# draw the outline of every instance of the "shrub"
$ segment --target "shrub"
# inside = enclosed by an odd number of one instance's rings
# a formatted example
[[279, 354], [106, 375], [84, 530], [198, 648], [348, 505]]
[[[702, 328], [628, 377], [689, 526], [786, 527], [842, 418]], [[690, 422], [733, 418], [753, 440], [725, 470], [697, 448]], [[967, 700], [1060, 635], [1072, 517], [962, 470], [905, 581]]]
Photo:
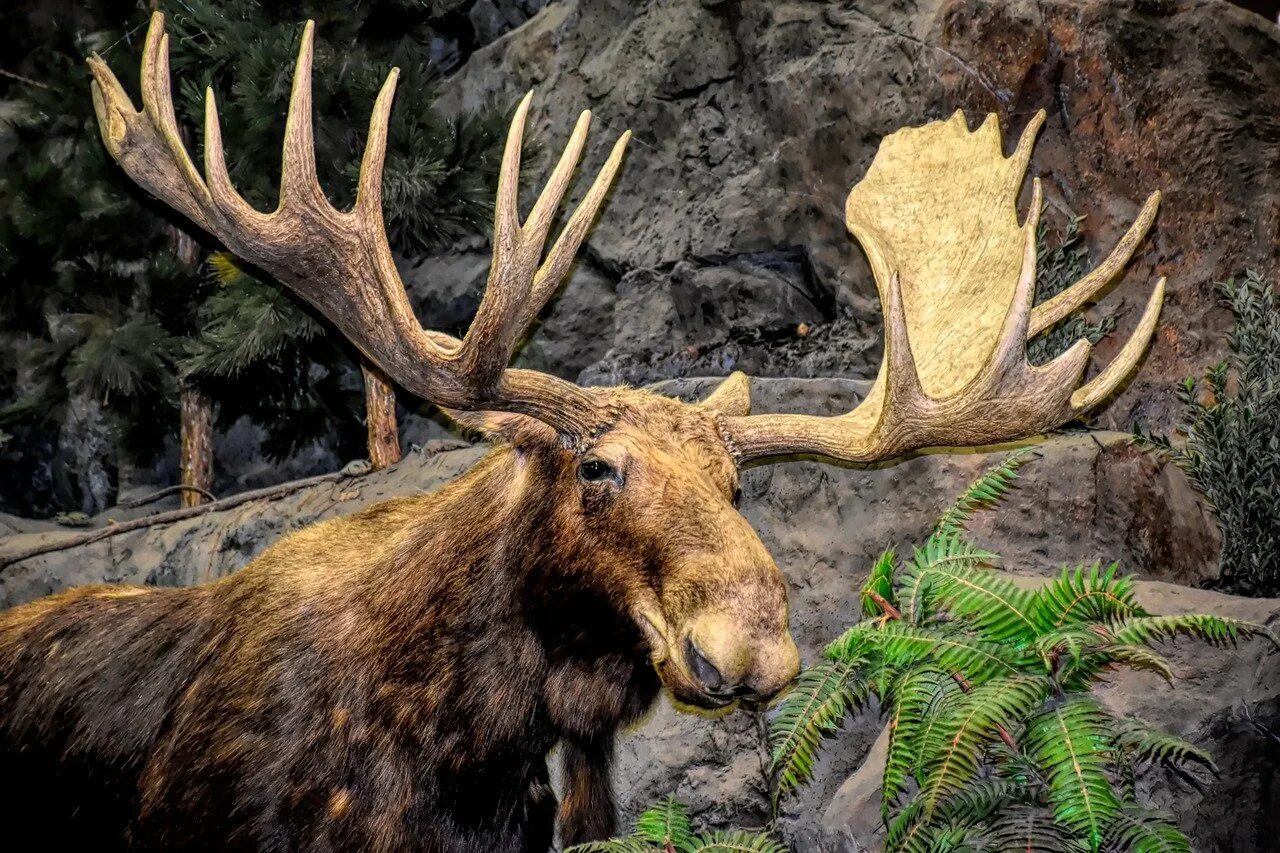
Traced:
[[925, 544], [904, 560], [888, 549], [875, 564], [861, 593], [864, 619], [830, 644], [782, 703], [771, 725], [772, 765], [779, 797], [807, 782], [824, 739], [874, 695], [888, 719], [890, 741], [883, 777], [882, 813], [887, 827], [887, 851], [981, 850], [1158, 851], [1190, 850], [1186, 837], [1168, 819], [1145, 808], [1135, 795], [1136, 770], [1145, 763], [1214, 766], [1206, 752], [1141, 720], [1114, 716], [1093, 696], [1093, 686], [1112, 669], [1124, 667], [1153, 671], [1172, 682], [1171, 666], [1152, 647], [1157, 641], [1181, 635], [1224, 646], [1266, 630], [1246, 622], [1209, 615], [1156, 616], [1135, 601], [1133, 580], [1111, 566], [1075, 567], [1033, 591], [992, 570], [998, 556], [977, 548], [965, 534], [972, 513], [996, 502], [1007, 492], [1029, 455], [1016, 454], [978, 480], [945, 515]]
[[1176, 444], [1167, 436], [1135, 431], [1138, 444], [1176, 462], [1208, 502], [1224, 537], [1217, 586], [1233, 593], [1268, 596], [1280, 594], [1280, 460], [1280, 316], [1274, 287], [1255, 272], [1247, 272], [1239, 282], [1232, 278], [1218, 286], [1224, 302], [1234, 316], [1234, 325], [1228, 336], [1229, 358], [1209, 368], [1202, 384], [1190, 376], [1180, 389], [1184, 423], [1179, 429], [1186, 439]]

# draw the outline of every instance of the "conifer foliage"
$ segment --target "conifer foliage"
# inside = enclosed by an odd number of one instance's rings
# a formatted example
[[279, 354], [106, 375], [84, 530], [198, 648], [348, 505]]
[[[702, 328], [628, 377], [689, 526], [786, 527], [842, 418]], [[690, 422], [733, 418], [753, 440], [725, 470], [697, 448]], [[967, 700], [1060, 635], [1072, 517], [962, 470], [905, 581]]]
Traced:
[[[0, 299], [0, 396], [0, 508], [43, 516], [64, 509], [100, 510], [113, 498], [110, 487], [87, 495], [88, 485], [56, 481], [84, 469], [76, 455], [94, 455], [109, 470], [93, 482], [107, 482], [125, 462], [146, 463], [177, 435], [179, 387], [197, 385], [215, 404], [222, 427], [246, 414], [268, 431], [267, 453], [277, 457], [321, 437], [344, 459], [365, 455], [358, 356], [325, 322], [278, 287], [226, 258], [207, 264], [217, 246], [132, 186], [101, 147], [83, 56], [99, 51], [135, 93], [141, 33], [153, 5], [168, 16], [176, 105], [198, 163], [205, 86], [216, 90], [232, 178], [248, 200], [264, 211], [275, 207], [286, 106], [303, 20], [317, 20], [314, 89], [318, 172], [324, 189], [339, 207], [351, 201], [371, 105], [388, 69], [402, 69], [389, 132], [383, 199], [392, 250], [411, 257], [487, 227], [502, 121], [497, 110], [479, 118], [447, 119], [434, 106], [436, 87], [429, 61], [435, 5], [392, 0], [266, 4], [251, 0], [90, 1], [57, 6], [38, 33], [21, 31], [28, 19], [13, 15], [6, 76], [0, 79], [0, 269], [5, 284]], [[175, 255], [174, 225], [204, 242], [195, 269]], [[105, 435], [107, 447], [85, 448], [83, 434]]]
[[992, 505], [1006, 493], [1029, 456], [1020, 453], [985, 474], [944, 515], [931, 537], [907, 559], [887, 550], [874, 567], [863, 590], [864, 619], [829, 645], [818, 663], [806, 670], [771, 722], [772, 766], [778, 796], [784, 796], [808, 781], [825, 738], [873, 695], [886, 714], [891, 739], [883, 775], [882, 811], [889, 851], [1187, 851], [1190, 843], [1169, 819], [1144, 808], [1133, 789], [1135, 770], [1144, 763], [1213, 765], [1210, 756], [1190, 743], [1138, 720], [1114, 716], [1092, 695], [1092, 687], [1112, 669], [1124, 667], [1153, 671], [1172, 682], [1172, 669], [1152, 644], [1180, 635], [1223, 646], [1266, 630], [1256, 625], [1212, 615], [1154, 616], [1136, 602], [1133, 581], [1114, 566], [1073, 567], [1033, 592], [993, 568], [998, 557], [973, 545], [964, 527], [975, 511]]
[[1229, 359], [1210, 367], [1202, 383], [1190, 376], [1179, 391], [1183, 409], [1182, 440], [1137, 430], [1137, 443], [1174, 461], [1208, 500], [1221, 529], [1223, 540], [1218, 587], [1238, 594], [1270, 596], [1280, 594], [1280, 472], [1280, 307], [1274, 283], [1253, 271], [1219, 285], [1221, 298], [1235, 320], [1228, 337]]

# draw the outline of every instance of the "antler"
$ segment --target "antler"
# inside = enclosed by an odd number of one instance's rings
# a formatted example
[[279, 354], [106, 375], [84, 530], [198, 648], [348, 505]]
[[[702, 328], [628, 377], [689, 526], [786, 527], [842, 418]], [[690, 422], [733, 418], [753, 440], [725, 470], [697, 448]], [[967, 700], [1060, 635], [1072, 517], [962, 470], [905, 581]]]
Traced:
[[399, 69], [392, 69], [375, 102], [359, 177], [356, 202], [350, 211], [338, 211], [327, 200], [317, 180], [311, 109], [311, 79], [314, 23], [308, 21], [302, 36], [286, 124], [279, 204], [269, 215], [252, 208], [232, 186], [224, 158], [215, 98], [211, 89], [206, 93], [204, 178], [198, 173], [180, 137], [171, 93], [167, 41], [162, 13], [153, 13], [142, 60], [142, 111], [136, 110], [120, 83], [100, 57], [92, 55], [93, 96], [102, 136], [109, 151], [134, 181], [207, 231], [238, 256], [263, 269], [326, 316], [371, 360], [411, 393], [450, 408], [512, 411], [534, 416], [569, 436], [587, 436], [603, 427], [606, 414], [586, 391], [553, 376], [505, 367], [521, 337], [563, 279], [618, 170], [630, 133], [624, 133], [544, 260], [539, 263], [555, 213], [581, 155], [591, 115], [584, 110], [559, 161], [525, 223], [519, 223], [517, 193], [523, 131], [532, 93], [521, 101], [510, 128], [499, 177], [490, 276], [478, 311], [463, 340], [423, 328], [413, 313], [389, 249], [380, 206], [389, 114]]
[[1035, 367], [1026, 360], [1025, 341], [1072, 312], [1113, 279], [1130, 258], [1155, 217], [1160, 193], [1149, 197], [1134, 225], [1103, 264], [1058, 296], [1032, 311], [1036, 270], [1036, 231], [1043, 196], [1036, 178], [1026, 222], [1018, 226], [1016, 202], [1044, 112], [1032, 119], [1011, 158], [1003, 157], [999, 126], [994, 115], [972, 133], [959, 111], [948, 121], [900, 131], [885, 139], [864, 179], [850, 193], [846, 206], [847, 227], [866, 251], [885, 311], [885, 352], [879, 375], [863, 402], [842, 417], [777, 414], [725, 418], [724, 428], [741, 462], [763, 457], [809, 453], [846, 461], [869, 462], [892, 458], [922, 447], [983, 445], [1025, 437], [1057, 427], [1107, 398], [1134, 368], [1152, 336], [1162, 303], [1165, 279], [1158, 281], [1135, 331], [1115, 360], [1092, 381], [1079, 385], [1092, 347], [1083, 338], [1051, 363]]

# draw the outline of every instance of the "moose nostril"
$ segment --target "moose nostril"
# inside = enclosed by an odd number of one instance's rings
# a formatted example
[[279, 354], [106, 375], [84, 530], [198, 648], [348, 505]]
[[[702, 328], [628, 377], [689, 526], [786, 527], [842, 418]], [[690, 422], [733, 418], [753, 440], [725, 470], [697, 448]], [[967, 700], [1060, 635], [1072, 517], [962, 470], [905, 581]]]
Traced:
[[707, 691], [715, 692], [720, 690], [724, 682], [722, 675], [715, 665], [710, 662], [693, 641], [691, 637], [687, 637], [685, 643], [685, 657], [690, 669], [701, 684]]

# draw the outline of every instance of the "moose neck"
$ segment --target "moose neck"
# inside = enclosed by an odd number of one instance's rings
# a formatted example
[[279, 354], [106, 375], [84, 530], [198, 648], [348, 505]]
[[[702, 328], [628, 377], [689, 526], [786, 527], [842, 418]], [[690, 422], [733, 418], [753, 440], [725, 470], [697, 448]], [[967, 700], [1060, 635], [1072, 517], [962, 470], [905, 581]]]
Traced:
[[[536, 750], [560, 737], [589, 740], [608, 735], [622, 722], [638, 717], [654, 700], [659, 687], [638, 629], [606, 584], [608, 572], [572, 524], [576, 483], [560, 469], [572, 463], [550, 448], [523, 453], [504, 447], [491, 452], [469, 473], [421, 502], [399, 543], [380, 561], [370, 587], [377, 601], [370, 611], [388, 622], [378, 633], [393, 645], [381, 659], [395, 662], [389, 679], [425, 680], [432, 691], [457, 710], [451, 717], [470, 732], [483, 731], [485, 744], [532, 744]], [[449, 661], [439, 659], [441, 649], [451, 649]]]

